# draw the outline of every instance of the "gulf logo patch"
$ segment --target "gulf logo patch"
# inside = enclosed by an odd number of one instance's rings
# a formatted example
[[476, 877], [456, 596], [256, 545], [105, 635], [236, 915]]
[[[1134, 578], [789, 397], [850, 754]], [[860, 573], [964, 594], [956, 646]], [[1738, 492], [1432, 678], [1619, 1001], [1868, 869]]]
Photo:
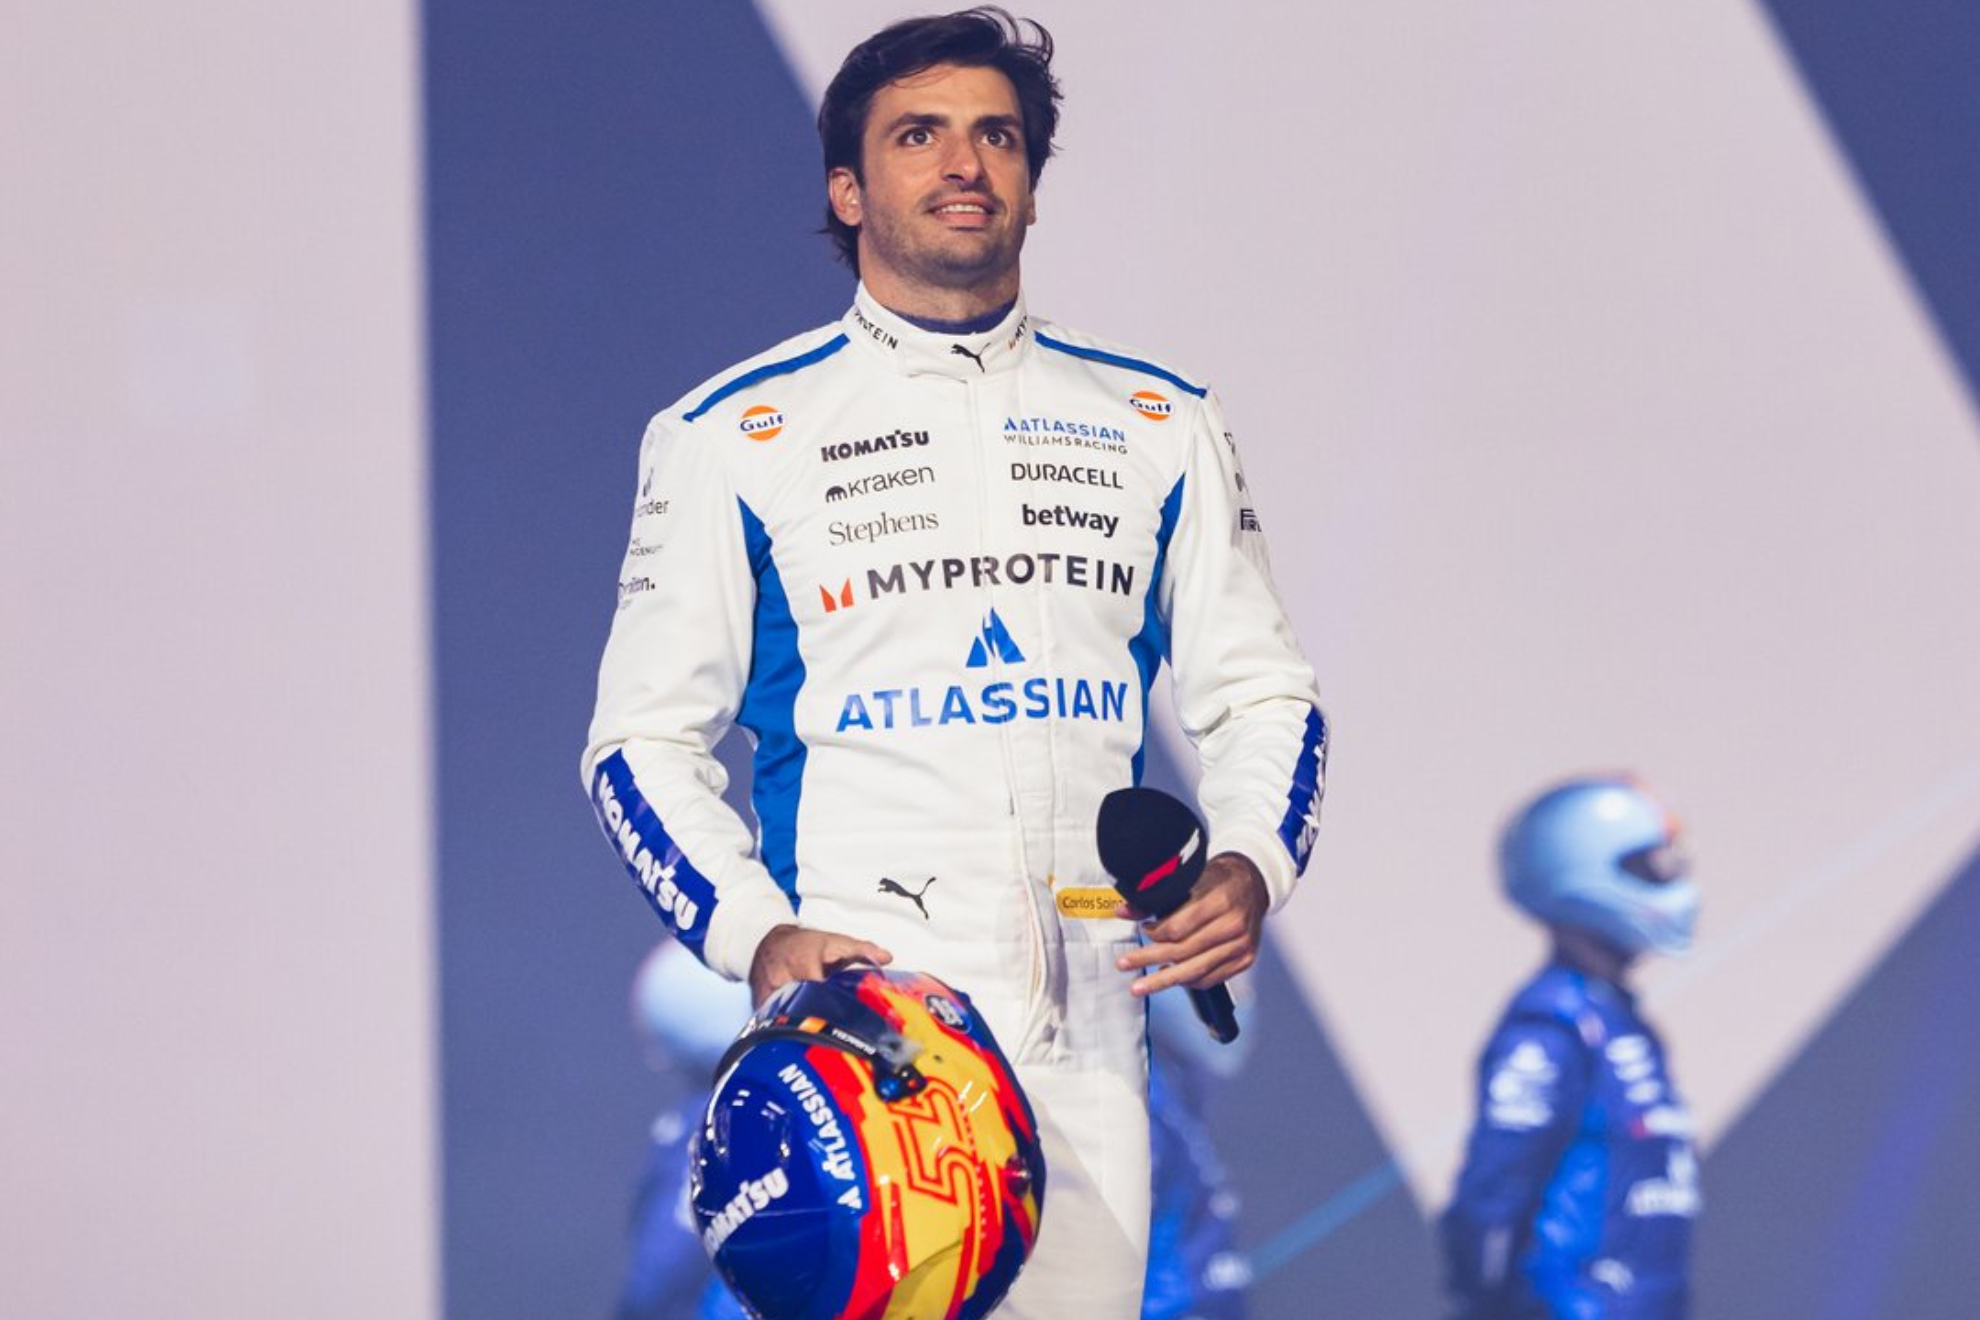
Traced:
[[1165, 421], [1173, 414], [1173, 404], [1168, 398], [1152, 390], [1136, 391], [1129, 399], [1130, 404], [1140, 413], [1151, 420]]
[[749, 439], [760, 442], [772, 440], [780, 433], [785, 423], [784, 416], [778, 408], [770, 405], [753, 405], [743, 412], [739, 425], [741, 432]]

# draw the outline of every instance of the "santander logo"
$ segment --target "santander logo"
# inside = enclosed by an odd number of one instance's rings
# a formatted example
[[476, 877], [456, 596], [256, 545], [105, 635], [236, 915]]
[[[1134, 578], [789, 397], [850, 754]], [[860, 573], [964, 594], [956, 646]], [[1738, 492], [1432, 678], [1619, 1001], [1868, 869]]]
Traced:
[[786, 422], [779, 408], [769, 405], [753, 405], [743, 412], [739, 425], [741, 432], [752, 441], [764, 442], [774, 439], [780, 432]]
[[1173, 413], [1173, 405], [1168, 398], [1152, 390], [1136, 391], [1129, 399], [1130, 404], [1145, 417], [1157, 421], [1166, 421]]

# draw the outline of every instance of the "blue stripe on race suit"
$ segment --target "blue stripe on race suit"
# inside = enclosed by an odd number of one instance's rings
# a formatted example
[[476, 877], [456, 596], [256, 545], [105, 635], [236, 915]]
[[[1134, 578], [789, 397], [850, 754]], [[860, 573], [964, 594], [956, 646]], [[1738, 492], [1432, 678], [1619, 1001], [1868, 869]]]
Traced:
[[1317, 832], [1321, 774], [1324, 764], [1327, 732], [1324, 718], [1317, 709], [1309, 708], [1300, 753], [1296, 761], [1288, 794], [1288, 807], [1277, 832], [1295, 863], [1296, 871], [1304, 872]]
[[1167, 370], [1145, 361], [1097, 349], [1071, 345], [1039, 332], [1034, 337], [1038, 345], [1075, 357], [1123, 368], [1156, 377], [1199, 398], [1207, 396], [1207, 388], [1195, 385]]
[[754, 369], [718, 388], [693, 409], [684, 415], [684, 422], [691, 423], [725, 399], [742, 390], [774, 377], [799, 371], [831, 356], [845, 346], [848, 341], [844, 334], [839, 334], [819, 347], [801, 355]]
[[1162, 505], [1156, 552], [1144, 597], [1144, 621], [1140, 632], [1129, 641], [1129, 649], [1139, 671], [1142, 721], [1141, 736], [1132, 760], [1132, 782], [1139, 787], [1143, 777], [1148, 724], [1148, 693], [1160, 665], [1169, 655], [1169, 633], [1160, 616], [1157, 604], [1158, 591], [1165, 565], [1168, 546], [1178, 518], [1185, 478], [1179, 477]]
[[626, 866], [668, 928], [685, 945], [699, 958], [716, 902], [714, 887], [689, 861], [641, 793], [622, 751], [615, 751], [596, 767], [592, 802], [602, 828], [624, 859]]
[[753, 733], [757, 742], [754, 764], [753, 803], [759, 820], [761, 861], [796, 908], [799, 902], [795, 856], [798, 811], [808, 750], [794, 729], [794, 705], [807, 674], [797, 643], [798, 629], [773, 556], [774, 545], [759, 517], [738, 498], [750, 565], [757, 584], [753, 656], [738, 722]]

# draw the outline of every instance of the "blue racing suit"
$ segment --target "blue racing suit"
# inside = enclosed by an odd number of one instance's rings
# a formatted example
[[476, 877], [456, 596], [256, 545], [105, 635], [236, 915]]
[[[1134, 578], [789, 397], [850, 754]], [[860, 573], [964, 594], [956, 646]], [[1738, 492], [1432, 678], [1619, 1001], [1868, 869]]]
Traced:
[[1671, 1083], [1661, 1043], [1622, 988], [1554, 962], [1517, 993], [1480, 1058], [1478, 1116], [1453, 1200], [1440, 1222], [1449, 1283], [1459, 1320], [1679, 1320], [1687, 1314], [1687, 1276], [1692, 1224], [1701, 1204], [1690, 1114]]

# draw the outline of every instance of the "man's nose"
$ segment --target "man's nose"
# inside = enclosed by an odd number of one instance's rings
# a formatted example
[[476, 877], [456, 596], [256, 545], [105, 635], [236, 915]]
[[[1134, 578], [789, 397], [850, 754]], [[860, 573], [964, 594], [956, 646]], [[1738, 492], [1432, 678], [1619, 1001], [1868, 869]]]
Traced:
[[943, 177], [947, 180], [961, 184], [972, 184], [980, 180], [984, 174], [982, 160], [974, 141], [966, 139], [951, 141], [943, 161]]

